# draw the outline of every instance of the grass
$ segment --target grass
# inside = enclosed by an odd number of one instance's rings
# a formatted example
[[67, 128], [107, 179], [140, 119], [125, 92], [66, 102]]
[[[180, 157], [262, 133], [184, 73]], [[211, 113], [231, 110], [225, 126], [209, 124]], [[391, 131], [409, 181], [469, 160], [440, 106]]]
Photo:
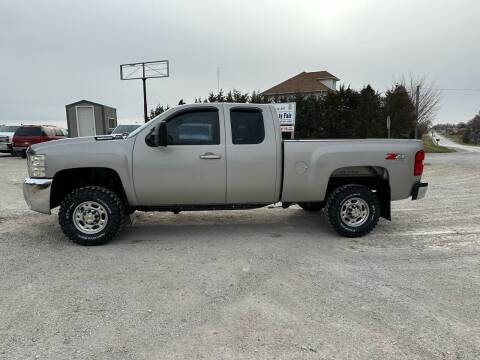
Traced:
[[430, 153], [446, 153], [457, 152], [453, 149], [442, 146], [437, 145], [432, 141], [431, 137], [426, 134], [423, 137], [423, 143], [425, 152]]
[[473, 146], [480, 146], [480, 145], [476, 144], [470, 144], [463, 142], [463, 139], [461, 134], [449, 134], [445, 136], [455, 142], [462, 145]]

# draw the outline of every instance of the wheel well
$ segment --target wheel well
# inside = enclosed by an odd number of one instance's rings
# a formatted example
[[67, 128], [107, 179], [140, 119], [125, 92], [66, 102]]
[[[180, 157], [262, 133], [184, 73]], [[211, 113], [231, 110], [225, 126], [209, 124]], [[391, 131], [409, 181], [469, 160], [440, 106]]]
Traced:
[[327, 188], [325, 199], [327, 198], [332, 191], [340, 186], [350, 184], [357, 184], [365, 186], [377, 193], [381, 207], [381, 216], [389, 220], [391, 219], [391, 215], [390, 204], [391, 200], [389, 178], [388, 172], [384, 167], [362, 166], [356, 166], [352, 167], [346, 167], [335, 170], [330, 176]]
[[55, 174], [53, 179], [50, 203], [50, 209], [59, 206], [64, 197], [69, 193], [74, 190], [81, 187], [94, 185], [104, 187], [116, 193], [124, 203], [127, 203], [126, 195], [120, 178], [116, 171], [109, 168], [75, 168], [71, 169], [62, 170]]

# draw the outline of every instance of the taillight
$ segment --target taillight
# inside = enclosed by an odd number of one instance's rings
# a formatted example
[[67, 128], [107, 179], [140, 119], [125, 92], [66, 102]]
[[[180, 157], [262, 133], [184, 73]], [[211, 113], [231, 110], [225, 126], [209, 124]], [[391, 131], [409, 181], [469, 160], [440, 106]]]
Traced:
[[424, 150], [419, 150], [415, 155], [414, 174], [414, 176], [421, 176], [423, 172], [424, 166], [425, 153]]

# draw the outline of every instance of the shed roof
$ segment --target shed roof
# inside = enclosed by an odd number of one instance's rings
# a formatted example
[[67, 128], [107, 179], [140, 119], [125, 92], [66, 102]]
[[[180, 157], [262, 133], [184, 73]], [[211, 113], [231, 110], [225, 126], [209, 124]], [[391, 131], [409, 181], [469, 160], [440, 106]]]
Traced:
[[67, 104], [66, 107], [68, 107], [76, 105], [83, 103], [105, 107], [111, 108], [114, 109], [113, 107], [102, 104], [87, 100], [83, 99], [70, 104]]

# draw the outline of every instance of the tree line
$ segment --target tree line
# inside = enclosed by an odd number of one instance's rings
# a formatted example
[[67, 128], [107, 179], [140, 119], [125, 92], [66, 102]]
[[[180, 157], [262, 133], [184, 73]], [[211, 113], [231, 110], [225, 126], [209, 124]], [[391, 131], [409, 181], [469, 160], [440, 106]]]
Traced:
[[[295, 138], [300, 139], [355, 138], [387, 138], [387, 117], [390, 117], [390, 133], [392, 138], [413, 138], [415, 133], [416, 111], [413, 94], [409, 90], [405, 82], [399, 82], [383, 94], [375, 90], [369, 84], [358, 91], [343, 85], [336, 91], [331, 91], [321, 97], [297, 95], [289, 97], [277, 97], [274, 102], [296, 102], [296, 111]], [[227, 92], [221, 90], [216, 93], [212, 92], [205, 98], [196, 98], [195, 103], [223, 102], [244, 103], [269, 103], [268, 99], [257, 90], [247, 94], [235, 89]], [[418, 129], [420, 136], [427, 131], [431, 124], [431, 119], [435, 106], [430, 111], [426, 110], [419, 117]], [[151, 118], [166, 110], [168, 106], [159, 105], [150, 111]]]

